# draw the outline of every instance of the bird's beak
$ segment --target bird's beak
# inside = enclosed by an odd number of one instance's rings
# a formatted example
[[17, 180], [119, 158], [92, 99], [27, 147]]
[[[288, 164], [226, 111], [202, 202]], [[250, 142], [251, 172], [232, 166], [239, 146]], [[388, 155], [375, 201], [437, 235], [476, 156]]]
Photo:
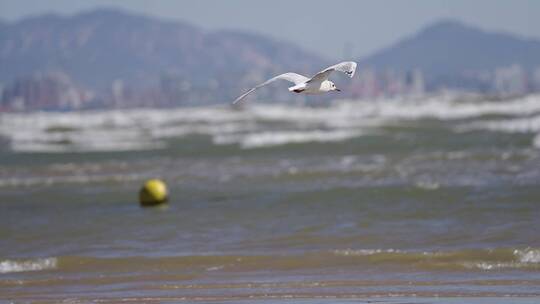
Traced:
[[335, 88], [335, 91], [341, 92], [341, 90], [337, 88]]

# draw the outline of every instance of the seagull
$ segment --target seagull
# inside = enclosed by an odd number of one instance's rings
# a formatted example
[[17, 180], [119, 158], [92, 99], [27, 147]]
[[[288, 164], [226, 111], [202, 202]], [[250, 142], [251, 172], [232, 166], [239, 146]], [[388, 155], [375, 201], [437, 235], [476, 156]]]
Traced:
[[278, 80], [286, 80], [295, 84], [287, 89], [291, 92], [309, 94], [320, 94], [332, 91], [340, 91], [332, 81], [328, 80], [328, 78], [333, 71], [337, 71], [342, 72], [352, 78], [354, 74], [358, 63], [351, 61], [346, 61], [331, 66], [317, 73], [311, 78], [292, 72], [285, 73], [274, 77], [252, 88], [234, 100], [233, 105], [243, 100], [248, 95], [257, 89]]

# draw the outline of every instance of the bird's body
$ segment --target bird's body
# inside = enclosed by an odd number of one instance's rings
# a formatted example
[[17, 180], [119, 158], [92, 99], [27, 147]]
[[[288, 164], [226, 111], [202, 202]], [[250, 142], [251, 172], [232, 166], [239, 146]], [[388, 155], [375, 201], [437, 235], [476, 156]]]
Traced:
[[333, 90], [332, 88], [333, 83], [330, 81], [327, 80], [320, 82], [304, 83], [290, 87], [289, 86], [289, 91], [297, 93], [310, 94], [320, 94], [328, 92]]
[[243, 100], [248, 95], [255, 90], [261, 87], [271, 83], [277, 80], [286, 80], [295, 84], [293, 85], [295, 86], [289, 87], [289, 91], [297, 93], [310, 94], [320, 94], [332, 91], [340, 91], [332, 81], [328, 80], [328, 76], [334, 71], [340, 71], [352, 78], [355, 72], [357, 64], [354, 62], [343, 62], [329, 67], [321, 71], [311, 78], [309, 78], [299, 74], [290, 72], [282, 74], [272, 78], [261, 84], [251, 89], [236, 99], [233, 103], [233, 105]]

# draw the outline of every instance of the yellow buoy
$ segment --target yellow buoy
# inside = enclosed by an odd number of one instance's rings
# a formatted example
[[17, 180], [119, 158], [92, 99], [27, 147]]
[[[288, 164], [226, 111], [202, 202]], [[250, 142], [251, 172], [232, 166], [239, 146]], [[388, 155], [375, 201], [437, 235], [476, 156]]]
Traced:
[[168, 199], [168, 193], [166, 185], [164, 182], [158, 179], [152, 179], [145, 182], [139, 193], [139, 199], [141, 206], [155, 206], [166, 203]]

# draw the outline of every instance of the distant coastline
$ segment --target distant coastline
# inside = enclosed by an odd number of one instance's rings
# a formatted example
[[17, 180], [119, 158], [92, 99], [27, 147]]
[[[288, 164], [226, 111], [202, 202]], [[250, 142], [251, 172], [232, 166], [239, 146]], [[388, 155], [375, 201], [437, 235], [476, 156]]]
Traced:
[[[58, 110], [62, 111], [101, 108], [166, 107], [218, 104], [228, 102], [245, 89], [277, 73], [294, 70], [309, 75], [316, 73], [312, 68], [333, 61], [316, 55], [295, 45], [260, 35], [234, 31], [207, 32], [185, 23], [164, 21], [114, 10], [100, 9], [68, 17], [56, 15], [43, 15], [31, 17], [0, 27], [0, 111]], [[421, 94], [450, 90], [496, 95], [523, 95], [540, 90], [540, 41], [523, 39], [517, 36], [487, 32], [454, 21], [444, 20], [427, 26], [418, 33], [359, 61], [358, 71], [352, 82], [340, 84], [343, 89], [338, 98], [374, 98]], [[268, 90], [261, 90], [257, 95], [259, 100], [294, 101], [299, 97]], [[318, 98], [315, 103], [331, 100]], [[460, 49], [459, 55], [455, 50], [458, 45]]]

